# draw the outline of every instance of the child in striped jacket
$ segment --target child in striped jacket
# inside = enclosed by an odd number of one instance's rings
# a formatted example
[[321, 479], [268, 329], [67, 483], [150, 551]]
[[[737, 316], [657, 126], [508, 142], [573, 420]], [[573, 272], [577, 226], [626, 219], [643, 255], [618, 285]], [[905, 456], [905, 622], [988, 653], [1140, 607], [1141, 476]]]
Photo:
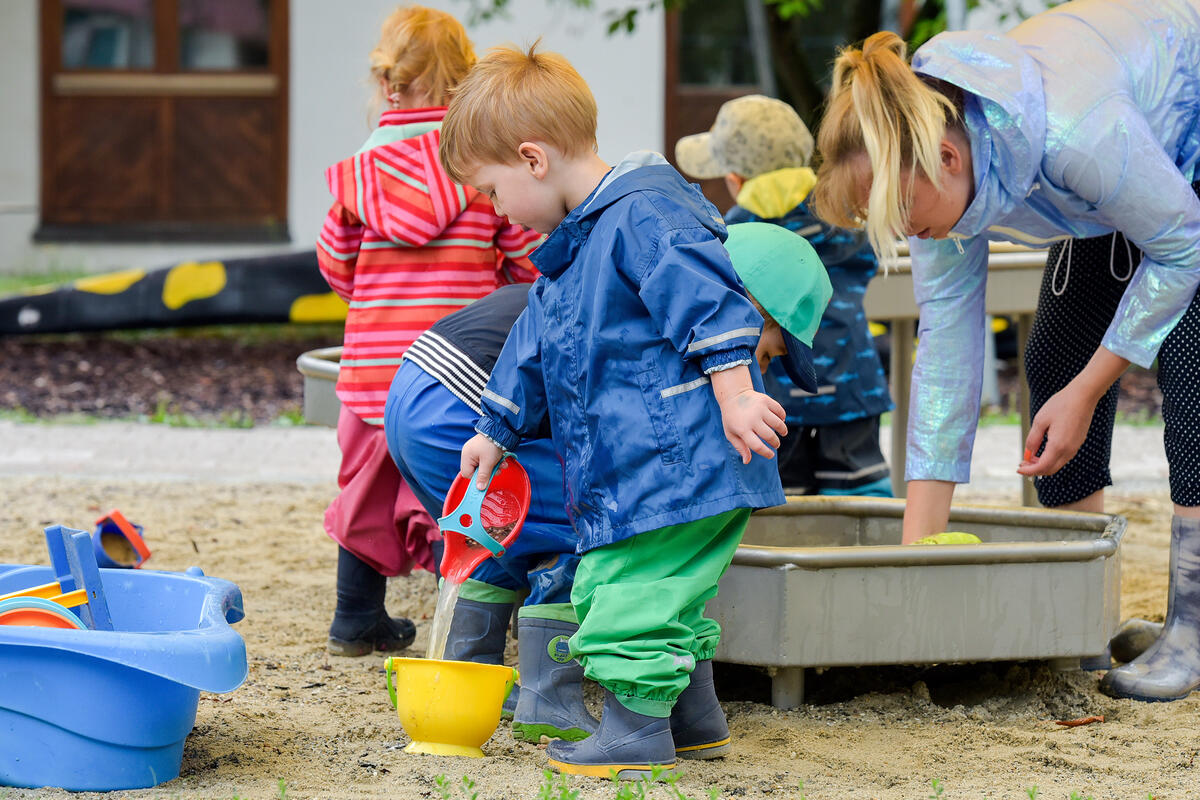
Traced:
[[342, 404], [337, 433], [342, 459], [338, 480], [341, 491], [325, 512], [325, 529], [339, 545], [337, 604], [329, 638], [330, 653], [353, 656], [408, 647], [416, 635], [411, 621], [389, 617], [384, 608], [386, 577], [409, 573], [414, 565], [433, 570], [430, 541], [437, 538], [436, 528], [390, 459], [382, 425], [390, 381], [409, 345], [435, 321], [508, 283], [533, 281], [537, 274], [527, 257], [542, 237], [497, 216], [488, 197], [451, 181], [438, 161], [439, 130], [450, 90], [475, 62], [474, 50], [460, 22], [443, 12], [419, 6], [400, 7], [384, 22], [380, 40], [371, 54], [371, 73], [387, 103], [377, 128], [355, 155], [327, 169], [326, 178], [335, 200], [318, 239], [317, 252], [322, 275], [349, 306], [336, 392]]

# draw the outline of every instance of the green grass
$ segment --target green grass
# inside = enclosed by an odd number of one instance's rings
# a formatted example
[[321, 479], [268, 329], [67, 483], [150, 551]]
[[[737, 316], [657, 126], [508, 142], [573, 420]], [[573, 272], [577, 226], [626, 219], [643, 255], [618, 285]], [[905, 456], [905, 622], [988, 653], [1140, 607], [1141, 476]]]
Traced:
[[52, 269], [48, 271], [33, 273], [0, 274], [0, 296], [8, 294], [21, 293], [33, 288], [50, 287], [55, 287], [60, 284], [69, 283], [89, 275], [87, 271], [79, 270]]

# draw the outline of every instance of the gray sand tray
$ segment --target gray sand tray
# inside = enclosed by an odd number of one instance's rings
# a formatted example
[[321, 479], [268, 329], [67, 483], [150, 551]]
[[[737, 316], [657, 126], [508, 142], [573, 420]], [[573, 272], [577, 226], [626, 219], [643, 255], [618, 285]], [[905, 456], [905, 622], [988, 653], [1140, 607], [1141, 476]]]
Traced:
[[[1018, 659], [1047, 659], [1061, 667], [1107, 665], [1107, 645], [1120, 620], [1120, 544], [1126, 524], [1122, 517], [1017, 507], [954, 506], [949, 529], [972, 532], [985, 541], [981, 545], [899, 546], [904, 500], [855, 498], [795, 497], [785, 506], [759, 511], [751, 519], [743, 542], [707, 611], [724, 629], [716, 660], [766, 667], [772, 678], [773, 705], [793, 708], [803, 700], [803, 668], [812, 667], [965, 662]], [[297, 361], [304, 378], [304, 414], [308, 422], [336, 426], [340, 405], [334, 392], [341, 350], [340, 346], [305, 352]]]
[[335, 346], [308, 351], [300, 355], [297, 360], [297, 368], [304, 378], [303, 395], [303, 413], [306, 423], [336, 427], [340, 410], [340, 401], [336, 395], [335, 388], [340, 366], [342, 346]]
[[1051, 660], [1059, 668], [1108, 666], [1107, 646], [1120, 621], [1120, 544], [1127, 522], [1120, 516], [1036, 509], [959, 505], [952, 509], [949, 529], [977, 534], [983, 545], [899, 546], [904, 500], [864, 498], [794, 497], [785, 506], [759, 511], [750, 520], [744, 539], [707, 610], [724, 631], [715, 660], [766, 667], [772, 678], [772, 703], [778, 707], [795, 707], [803, 700], [803, 668], [815, 667], [968, 662], [1018, 659]]

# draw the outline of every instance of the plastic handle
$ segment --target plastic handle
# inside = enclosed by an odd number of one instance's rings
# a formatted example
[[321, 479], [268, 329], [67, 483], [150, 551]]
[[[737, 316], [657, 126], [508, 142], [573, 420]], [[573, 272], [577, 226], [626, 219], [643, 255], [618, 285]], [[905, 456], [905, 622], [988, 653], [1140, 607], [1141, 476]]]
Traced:
[[[439, 529], [457, 532], [481, 545], [490, 551], [494, 557], [504, 556], [505, 548], [484, 530], [481, 519], [482, 511], [482, 502], [493, 480], [508, 458], [513, 457], [512, 453], [506, 451], [493, 469], [487, 485], [483, 490], [479, 489], [476, 484], [478, 470], [474, 473], [460, 502], [450, 513], [438, 519]], [[461, 518], [469, 515], [471, 522], [467, 525], [463, 525]]]
[[392, 674], [394, 667], [393, 662], [393, 658], [389, 657], [385, 661], [384, 667], [385, 671], [385, 678], [390, 700], [394, 708], [397, 708], [397, 700], [394, 686], [392, 682]]

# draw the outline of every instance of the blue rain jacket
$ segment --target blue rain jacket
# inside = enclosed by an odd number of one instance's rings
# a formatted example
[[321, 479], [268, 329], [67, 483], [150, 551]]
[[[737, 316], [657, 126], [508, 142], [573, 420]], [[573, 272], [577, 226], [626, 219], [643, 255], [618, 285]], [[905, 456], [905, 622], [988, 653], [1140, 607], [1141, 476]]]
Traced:
[[966, 91], [965, 122], [971, 143], [976, 194], [947, 240], [910, 240], [916, 299], [920, 309], [919, 348], [913, 374], [912, 408], [921, 410], [909, 418], [906, 478], [967, 482], [979, 406], [982, 376], [987, 240], [1004, 240], [1040, 246], [1057, 239], [1121, 232], [1145, 254], [1101, 343], [1112, 352], [1146, 368], [1188, 306], [1200, 282], [1200, 204], [1191, 186], [1200, 150], [1200, 4], [1194, 0], [1085, 0], [1060, 6], [1031, 19], [1004, 36], [964, 31], [939, 35], [918, 50], [912, 61], [914, 71], [944, 80]]
[[765, 173], [747, 181], [735, 205], [725, 215], [726, 224], [760, 221], [781, 225], [807, 238], [827, 270], [833, 293], [812, 343], [814, 368], [820, 391], [815, 395], [795, 387], [779, 362], [773, 362], [763, 379], [768, 393], [785, 407], [788, 426], [825, 426], [879, 415], [893, 408], [886, 378], [864, 311], [862, 299], [878, 265], [864, 234], [831, 226], [816, 218], [805, 200], [816, 180], [810, 168], [785, 168]]
[[531, 256], [542, 275], [530, 289], [528, 307], [514, 325], [489, 379], [477, 430], [508, 449], [535, 433], [548, 416], [556, 451], [563, 463], [567, 514], [580, 538], [579, 553], [658, 528], [698, 520], [737, 508], [776, 506], [785, 500], [775, 462], [757, 455], [745, 466], [724, 435], [720, 411], [705, 371], [729, 363], [750, 362], [755, 389], [763, 391], [753, 355], [763, 319], [748, 299], [723, 246], [725, 227], [716, 209], [657, 154], [634, 154], [617, 166], [584, 203], [572, 211]]

